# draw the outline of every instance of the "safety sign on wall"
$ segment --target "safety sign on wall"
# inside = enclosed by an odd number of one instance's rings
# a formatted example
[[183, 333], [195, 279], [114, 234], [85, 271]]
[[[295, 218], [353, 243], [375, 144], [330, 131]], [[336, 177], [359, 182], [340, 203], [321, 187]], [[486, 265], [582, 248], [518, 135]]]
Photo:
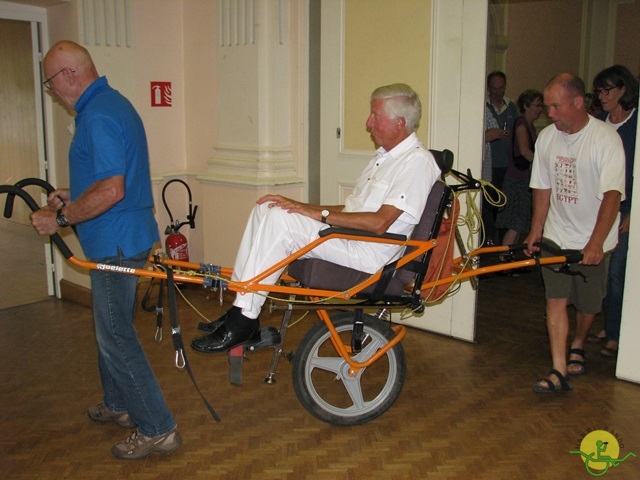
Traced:
[[171, 82], [151, 82], [151, 107], [171, 107], [172, 103], [172, 96], [171, 98], [172, 91]]

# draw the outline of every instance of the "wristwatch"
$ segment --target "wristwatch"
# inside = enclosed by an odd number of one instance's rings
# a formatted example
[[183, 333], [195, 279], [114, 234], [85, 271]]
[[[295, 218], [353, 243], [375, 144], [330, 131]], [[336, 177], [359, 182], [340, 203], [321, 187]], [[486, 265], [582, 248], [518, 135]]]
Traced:
[[330, 214], [330, 211], [326, 209], [325, 209], [321, 211], [321, 213], [322, 219], [321, 217], [321, 222], [326, 224], [327, 222], [327, 218]]
[[62, 208], [57, 211], [56, 220], [57, 224], [61, 227], [65, 227], [70, 225], [69, 221], [62, 211]]

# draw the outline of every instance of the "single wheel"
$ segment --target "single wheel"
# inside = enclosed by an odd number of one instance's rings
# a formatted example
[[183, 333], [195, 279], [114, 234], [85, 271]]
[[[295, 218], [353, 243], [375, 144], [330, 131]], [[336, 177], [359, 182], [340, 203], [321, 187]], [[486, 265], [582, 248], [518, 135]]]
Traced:
[[[324, 323], [319, 323], [304, 336], [297, 350], [292, 367], [294, 388], [301, 403], [313, 416], [325, 422], [335, 425], [353, 425], [365, 423], [378, 417], [392, 405], [402, 390], [406, 373], [406, 357], [401, 342], [397, 344], [384, 355], [369, 367], [361, 369], [356, 376], [349, 376], [350, 366], [336, 351], [331, 342], [330, 333]], [[388, 324], [370, 315], [364, 315], [364, 338], [362, 350], [351, 357], [360, 362], [365, 361], [393, 338], [395, 333]], [[344, 345], [350, 345], [353, 326], [354, 311], [333, 315], [331, 319]]]

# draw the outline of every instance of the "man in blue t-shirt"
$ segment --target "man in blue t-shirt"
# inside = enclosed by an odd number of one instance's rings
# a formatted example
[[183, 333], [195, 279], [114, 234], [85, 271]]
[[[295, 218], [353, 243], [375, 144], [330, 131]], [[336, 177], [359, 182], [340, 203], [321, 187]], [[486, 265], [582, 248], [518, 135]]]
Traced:
[[[48, 206], [31, 214], [31, 223], [40, 235], [52, 235], [65, 226], [75, 225], [82, 248], [87, 258], [96, 263], [137, 268], [143, 268], [153, 244], [159, 240], [158, 228], [154, 217], [146, 136], [142, 120], [128, 100], [109, 86], [106, 77], [100, 77], [87, 50], [78, 44], [62, 40], [52, 47], [43, 60], [44, 85], [67, 107], [76, 111], [75, 132], [69, 152], [70, 172], [70, 189], [57, 189], [48, 196]], [[165, 402], [162, 392], [138, 339], [133, 323], [136, 300], [137, 277], [103, 270], [91, 270], [91, 280], [94, 320], [98, 351], [98, 366], [104, 394], [103, 401], [87, 409], [89, 417], [99, 422], [113, 422], [125, 428], [137, 426], [137, 430], [125, 440], [114, 444], [111, 451], [119, 459], [141, 459], [154, 452], [169, 453], [181, 446], [181, 438], [175, 421]]]

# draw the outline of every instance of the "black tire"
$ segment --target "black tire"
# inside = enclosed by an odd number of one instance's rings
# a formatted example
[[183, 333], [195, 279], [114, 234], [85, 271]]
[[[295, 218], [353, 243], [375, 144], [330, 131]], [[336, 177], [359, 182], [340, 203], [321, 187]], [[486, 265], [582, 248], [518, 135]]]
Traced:
[[[349, 364], [340, 357], [331, 343], [330, 334], [325, 324], [321, 322], [313, 327], [302, 339], [296, 353], [292, 368], [293, 386], [300, 402], [313, 416], [329, 424], [341, 426], [363, 424], [376, 418], [389, 409], [401, 392], [406, 374], [406, 357], [401, 342], [397, 344], [373, 364], [361, 370], [355, 378], [348, 377]], [[370, 315], [364, 315], [364, 328], [365, 338], [362, 351], [354, 356], [358, 361], [365, 361], [394, 337], [395, 333], [388, 324]], [[346, 312], [331, 316], [332, 321], [344, 344], [350, 345], [354, 312]]]

